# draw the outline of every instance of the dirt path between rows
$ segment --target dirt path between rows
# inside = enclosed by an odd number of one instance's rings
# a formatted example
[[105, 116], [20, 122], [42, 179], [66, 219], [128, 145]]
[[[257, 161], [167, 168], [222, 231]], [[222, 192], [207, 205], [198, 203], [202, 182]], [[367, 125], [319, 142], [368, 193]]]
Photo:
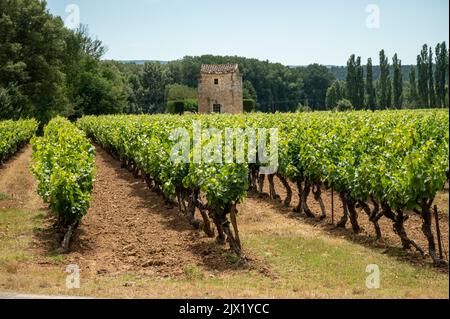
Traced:
[[0, 201], [0, 209], [22, 209], [35, 211], [45, 209], [44, 205], [36, 191], [36, 182], [30, 171], [32, 149], [31, 145], [28, 145], [20, 151], [5, 164], [0, 167], [0, 194], [6, 195], [6, 200]]
[[[99, 147], [97, 147], [96, 165], [97, 169], [96, 178], [91, 206], [78, 231], [72, 247], [73, 252], [68, 256], [72, 261], [94, 274], [108, 275], [129, 272], [166, 277], [174, 277], [185, 274], [192, 266], [199, 266], [208, 271], [236, 271], [243, 270], [227, 261], [227, 248], [216, 244], [214, 239], [208, 238], [201, 232], [193, 229], [186, 219], [179, 215], [177, 208], [172, 209], [166, 208], [161, 197], [150, 191], [142, 179], [136, 179], [125, 169], [121, 168], [119, 163]], [[255, 265], [251, 262], [250, 267]]]

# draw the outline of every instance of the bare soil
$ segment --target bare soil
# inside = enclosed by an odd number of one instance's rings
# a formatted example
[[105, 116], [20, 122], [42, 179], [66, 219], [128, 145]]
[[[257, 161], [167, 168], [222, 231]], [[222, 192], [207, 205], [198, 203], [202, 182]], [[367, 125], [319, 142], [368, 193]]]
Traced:
[[[96, 160], [97, 170], [92, 202], [89, 210], [77, 232], [71, 247], [72, 251], [68, 258], [93, 275], [110, 275], [129, 272], [160, 277], [175, 277], [185, 275], [192, 266], [201, 268], [208, 272], [242, 271], [244, 268], [233, 263], [230, 259], [227, 247], [216, 244], [215, 240], [207, 237], [203, 233], [194, 229], [184, 217], [179, 215], [177, 208], [168, 208], [161, 197], [150, 191], [142, 179], [136, 179], [127, 170], [120, 167], [120, 164], [98, 146]], [[244, 269], [255, 269], [264, 273], [268, 270], [251, 252], [247, 251], [250, 261]], [[53, 250], [55, 241], [49, 235], [46, 249]]]
[[11, 158], [4, 165], [0, 166], [0, 194], [6, 195], [6, 200], [0, 201], [0, 209], [8, 209], [12, 208], [28, 210], [37, 210], [46, 209], [42, 201], [36, 191], [36, 182], [30, 171], [32, 148], [29, 144], [21, 150]]

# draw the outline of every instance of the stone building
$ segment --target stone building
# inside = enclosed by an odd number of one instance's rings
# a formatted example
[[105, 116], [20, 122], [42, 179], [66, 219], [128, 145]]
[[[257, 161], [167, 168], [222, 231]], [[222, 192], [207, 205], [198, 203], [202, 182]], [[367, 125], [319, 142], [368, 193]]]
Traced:
[[216, 113], [227, 113], [236, 114], [243, 113], [243, 80], [237, 64], [206, 65], [206, 64], [201, 67], [198, 90], [199, 113], [205, 114]]

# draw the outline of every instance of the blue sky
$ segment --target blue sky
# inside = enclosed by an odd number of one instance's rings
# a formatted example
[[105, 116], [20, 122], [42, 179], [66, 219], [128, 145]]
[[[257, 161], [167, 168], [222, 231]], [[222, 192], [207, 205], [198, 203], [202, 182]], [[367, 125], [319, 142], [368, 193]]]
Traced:
[[[314, 63], [344, 65], [350, 54], [355, 53], [365, 60], [371, 56], [378, 65], [378, 53], [383, 47], [390, 57], [397, 51], [404, 64], [414, 63], [423, 43], [434, 45], [439, 42], [449, 40], [449, 0], [304, 0], [153, 0], [47, 0], [50, 12], [65, 19], [69, 14], [65, 12], [67, 6], [74, 3], [79, 9], [81, 23], [89, 25], [90, 32], [104, 42], [108, 49], [105, 58], [127, 60], [134, 59], [171, 60], [181, 58], [186, 55], [216, 54], [221, 55], [238, 55], [291, 65], [303, 65]], [[365, 11], [368, 4], [376, 4], [379, 9], [380, 28], [367, 28], [366, 20], [370, 14]]]

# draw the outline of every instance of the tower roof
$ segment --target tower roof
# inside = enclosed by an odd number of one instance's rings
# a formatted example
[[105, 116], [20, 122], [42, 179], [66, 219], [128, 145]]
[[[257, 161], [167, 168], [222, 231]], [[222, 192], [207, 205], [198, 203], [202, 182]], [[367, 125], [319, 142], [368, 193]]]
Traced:
[[214, 74], [221, 74], [234, 73], [238, 71], [239, 69], [238, 64], [203, 64], [201, 67], [201, 73]]

